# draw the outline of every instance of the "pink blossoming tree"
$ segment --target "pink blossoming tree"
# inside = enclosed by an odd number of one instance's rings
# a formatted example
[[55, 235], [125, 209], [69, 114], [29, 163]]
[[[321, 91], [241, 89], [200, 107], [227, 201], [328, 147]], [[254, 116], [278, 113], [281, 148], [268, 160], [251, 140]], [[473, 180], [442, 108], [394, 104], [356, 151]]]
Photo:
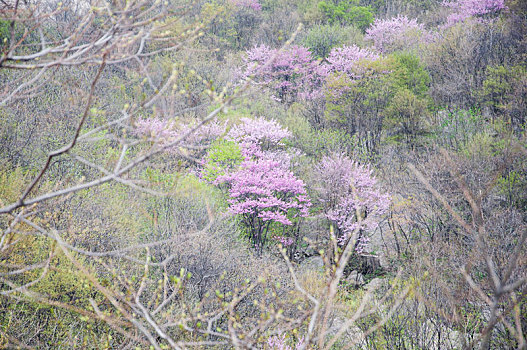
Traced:
[[232, 4], [239, 7], [251, 9], [255, 11], [261, 11], [262, 7], [258, 0], [229, 0]]
[[[296, 178], [289, 169], [290, 157], [284, 150], [284, 140], [291, 137], [291, 133], [282, 127], [274, 120], [242, 118], [242, 123], [232, 128], [227, 135], [228, 140], [236, 142], [239, 146], [244, 159], [238, 168], [218, 177], [214, 183], [228, 188], [229, 196], [228, 200], [230, 213], [239, 217], [243, 225], [247, 230], [248, 237], [259, 255], [270, 237], [292, 250], [298, 239], [298, 235], [292, 235], [287, 232], [287, 227], [295, 229], [298, 219], [308, 216], [308, 210], [311, 204], [306, 191], [304, 182]], [[268, 234], [271, 228], [282, 232], [271, 237]]]
[[238, 143], [242, 148], [244, 155], [249, 157], [254, 156], [262, 156], [264, 152], [275, 152], [284, 147], [284, 141], [292, 136], [291, 132], [279, 125], [279, 123], [274, 120], [268, 120], [262, 117], [259, 117], [254, 119], [248, 118], [242, 118], [240, 124], [233, 126], [227, 135], [227, 138]]
[[284, 169], [280, 163], [270, 159], [261, 159], [248, 159], [243, 162], [239, 170], [231, 174], [223, 176], [218, 180], [226, 182], [230, 185], [229, 194], [229, 211], [233, 214], [239, 216], [243, 224], [247, 229], [249, 238], [259, 255], [268, 240], [268, 232], [271, 224], [276, 223], [285, 226], [292, 226], [294, 218], [307, 217], [310, 204], [303, 181], [296, 178], [292, 172]]
[[[134, 131], [137, 136], [146, 138], [152, 143], [152, 147], [163, 147], [169, 144], [175, 144], [165, 150], [168, 154], [181, 156], [190, 161], [185, 163], [191, 173], [198, 174], [201, 172], [207, 156], [207, 148], [211, 146], [213, 142], [225, 134], [227, 123], [221, 123], [216, 119], [209, 122], [202, 126], [197, 130], [193, 132], [197, 122], [184, 123], [171, 120], [165, 120], [157, 118], [148, 118], [146, 119], [140, 119], [135, 122], [136, 126]], [[174, 143], [188, 133], [184, 144]]]
[[359, 254], [363, 252], [369, 241], [369, 234], [377, 228], [381, 219], [387, 212], [390, 205], [390, 196], [382, 192], [374, 175], [368, 166], [360, 165], [342, 154], [333, 154], [322, 159], [317, 168], [318, 191], [326, 218], [333, 224], [337, 234], [337, 238], [340, 245], [347, 245], [352, 237], [356, 234], [355, 249]]
[[292, 45], [283, 50], [271, 49], [264, 45], [255, 47], [247, 52], [247, 56], [245, 62], [247, 67], [243, 74], [247, 78], [252, 78], [254, 82], [271, 88], [274, 92], [274, 97], [281, 102], [289, 102], [293, 100], [302, 92], [305, 87], [309, 85], [318, 64], [313, 58], [310, 51], [304, 47]]
[[345, 46], [337, 48], [333, 48], [326, 59], [327, 63], [320, 66], [316, 72], [324, 78], [335, 72], [345, 73], [351, 76], [355, 76], [357, 72], [356, 69], [358, 65], [361, 61], [373, 61], [379, 59], [380, 55], [368, 49], [359, 47], [355, 45], [350, 46]]
[[354, 78], [360, 78], [360, 62], [377, 60], [380, 55], [368, 49], [364, 49], [354, 45], [334, 48], [322, 63], [315, 59], [307, 48], [297, 46], [293, 46], [283, 51], [272, 50], [263, 45], [249, 50], [245, 60], [246, 68], [243, 74], [244, 78], [252, 78], [256, 84], [262, 85], [270, 88], [275, 92], [274, 97], [283, 102], [288, 102], [298, 98], [311, 100], [323, 97], [325, 80], [335, 72], [344, 73]]
[[403, 49], [415, 49], [422, 43], [432, 41], [433, 35], [426, 30], [422, 24], [418, 23], [416, 19], [409, 19], [405, 16], [398, 16], [390, 19], [383, 20], [379, 19], [375, 20], [371, 27], [367, 29], [365, 39], [372, 41], [376, 49], [383, 53], [387, 53]]
[[502, 10], [506, 9], [505, 0], [466, 0], [448, 1], [444, 0], [443, 5], [452, 9], [453, 11], [447, 19], [447, 27], [463, 21], [471, 17], [477, 18], [480, 20], [484, 20], [493, 15], [497, 14]]

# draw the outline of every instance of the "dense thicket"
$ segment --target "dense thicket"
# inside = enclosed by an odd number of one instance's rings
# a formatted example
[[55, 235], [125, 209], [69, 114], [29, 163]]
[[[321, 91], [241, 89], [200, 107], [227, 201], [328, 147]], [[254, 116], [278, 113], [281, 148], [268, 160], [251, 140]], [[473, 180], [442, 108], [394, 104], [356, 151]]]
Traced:
[[520, 0], [173, 0], [68, 0], [64, 1], [0, 0], [0, 348], [90, 348], [423, 349], [527, 349], [527, 6]]

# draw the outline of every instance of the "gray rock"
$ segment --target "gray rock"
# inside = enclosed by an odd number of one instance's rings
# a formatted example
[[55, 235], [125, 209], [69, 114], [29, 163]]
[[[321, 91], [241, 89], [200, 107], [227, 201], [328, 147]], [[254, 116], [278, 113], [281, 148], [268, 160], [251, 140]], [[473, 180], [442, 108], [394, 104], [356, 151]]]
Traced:
[[359, 287], [364, 285], [365, 284], [364, 280], [364, 276], [359, 272], [355, 270], [351, 272], [346, 279], [347, 282], [355, 287]]
[[[337, 344], [345, 344], [351, 341], [359, 344], [361, 340], [364, 339], [364, 333], [356, 325], [352, 324], [347, 327], [344, 333], [337, 342]], [[341, 329], [345, 324], [348, 319], [340, 317], [336, 317], [330, 320], [328, 329], [326, 334], [328, 341], [334, 337]]]
[[323, 270], [324, 268], [324, 262], [322, 257], [320, 256], [313, 256], [306, 258], [301, 264], [303, 268], [314, 270]]
[[383, 280], [380, 278], [373, 278], [365, 287], [365, 289], [372, 292], [379, 289], [383, 284]]

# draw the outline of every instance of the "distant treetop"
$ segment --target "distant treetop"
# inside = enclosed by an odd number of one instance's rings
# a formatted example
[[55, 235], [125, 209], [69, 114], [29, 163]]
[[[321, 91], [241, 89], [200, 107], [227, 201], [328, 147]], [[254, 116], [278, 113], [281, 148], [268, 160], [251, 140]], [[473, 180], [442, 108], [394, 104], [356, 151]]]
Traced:
[[248, 8], [256, 11], [260, 11], [262, 8], [262, 7], [258, 0], [229, 0], [232, 4], [236, 6]]
[[481, 18], [493, 14], [498, 13], [502, 10], [506, 9], [505, 0], [465, 0], [449, 1], [445, 0], [442, 5], [451, 8], [455, 11], [451, 14], [450, 14], [447, 20], [447, 27], [463, 21], [470, 17]]

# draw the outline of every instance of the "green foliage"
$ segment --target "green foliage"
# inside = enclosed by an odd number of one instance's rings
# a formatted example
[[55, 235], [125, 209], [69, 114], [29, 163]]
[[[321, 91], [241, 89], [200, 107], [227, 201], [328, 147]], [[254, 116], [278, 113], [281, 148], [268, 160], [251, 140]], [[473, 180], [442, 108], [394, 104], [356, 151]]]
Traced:
[[206, 158], [206, 164], [203, 171], [203, 178], [209, 182], [213, 182], [220, 176], [224, 175], [229, 171], [234, 169], [241, 163], [243, 159], [240, 148], [235, 142], [222, 139], [214, 142], [209, 151]]
[[443, 147], [451, 149], [460, 149], [477, 133], [485, 129], [485, 122], [481, 115], [480, 111], [476, 109], [462, 110], [453, 109], [455, 110], [441, 110], [436, 112], [430, 135], [433, 142]]
[[392, 74], [395, 80], [395, 86], [399, 88], [404, 88], [410, 90], [415, 95], [420, 98], [426, 98], [431, 79], [430, 76], [423, 65], [415, 54], [409, 53], [395, 53], [391, 55], [394, 60], [392, 64], [393, 66], [393, 72]]
[[423, 120], [428, 116], [429, 100], [427, 93], [430, 81], [430, 77], [415, 55], [408, 53], [399, 53], [374, 61], [360, 62], [356, 68], [359, 79], [353, 78], [346, 74], [337, 73], [329, 77], [326, 82], [326, 124], [335, 129], [345, 130], [351, 135], [357, 135], [361, 143], [365, 144], [367, 149], [373, 152], [379, 143], [382, 129], [386, 129], [393, 140], [399, 141], [403, 135], [407, 142], [413, 141], [416, 135], [424, 130]]
[[393, 80], [392, 83], [393, 95], [389, 104], [384, 111], [384, 128], [388, 130], [388, 134], [393, 136], [393, 140], [399, 141], [403, 136], [408, 144], [413, 142], [416, 136], [424, 131], [424, 120], [428, 118], [429, 112], [430, 101], [427, 93], [430, 82], [430, 77], [416, 56], [410, 53], [397, 53], [390, 56], [394, 60], [391, 62], [392, 70], [391, 75]]
[[360, 144], [370, 153], [377, 153], [381, 137], [383, 112], [389, 104], [394, 92], [394, 82], [393, 75], [389, 73], [393, 68], [391, 60], [385, 59], [374, 61], [363, 61], [358, 63], [357, 70], [362, 79], [353, 79], [346, 74], [336, 73], [329, 77], [326, 82], [326, 108], [325, 117], [327, 125], [332, 128], [342, 130], [351, 135], [356, 135]]
[[[14, 36], [14, 41], [15, 43], [21, 39], [25, 34], [26, 38], [23, 44], [32, 44], [39, 41], [38, 40], [34, 30], [24, 33], [24, 23], [16, 21], [13, 26]], [[12, 28], [11, 30], [11, 21], [9, 20], [0, 18], [0, 49], [10, 44]], [[6, 16], [9, 17], [9, 15]]]
[[497, 186], [499, 193], [505, 196], [509, 205], [514, 206], [523, 211], [527, 211], [527, 198], [524, 193], [527, 193], [527, 165], [524, 160], [523, 168], [520, 166], [518, 170], [510, 169], [498, 179]]
[[209, 223], [210, 215], [214, 215], [217, 211], [224, 210], [226, 206], [224, 194], [218, 189], [192, 174], [185, 173], [163, 174], [159, 171], [155, 172], [161, 177], [170, 176], [174, 184], [168, 196], [164, 197], [149, 197], [140, 203], [141, 207], [136, 212], [141, 214], [136, 216], [136, 220], [140, 222], [142, 227], [140, 239], [144, 242], [149, 242], [158, 239], [172, 237], [179, 234], [185, 235], [190, 231], [194, 231], [203, 227]]
[[344, 45], [345, 44], [358, 44], [362, 42], [362, 34], [354, 26], [347, 27], [343, 27], [339, 25], [318, 25], [310, 29], [303, 41], [304, 46], [310, 49], [314, 57], [321, 58], [327, 57], [332, 48]]
[[480, 160], [485, 159], [492, 159], [501, 155], [508, 149], [511, 136], [506, 126], [503, 122], [498, 120], [494, 121], [486, 121], [479, 112], [472, 117], [477, 121], [479, 120], [480, 127], [467, 137], [465, 143], [459, 147], [460, 152], [470, 159]]
[[[108, 326], [88, 316], [83, 316], [72, 310], [63, 309], [60, 305], [68, 305], [74, 308], [90, 311], [91, 307], [90, 300], [104, 308], [106, 303], [104, 298], [64, 255], [61, 250], [54, 242], [43, 237], [27, 235], [12, 234], [7, 238], [9, 242], [18, 242], [3, 260], [0, 272], [4, 272], [4, 266], [29, 266], [45, 261], [50, 258], [48, 271], [44, 275], [44, 268], [31, 269], [11, 280], [18, 285], [23, 285], [34, 282], [29, 288], [31, 292], [38, 295], [40, 299], [34, 300], [30, 298], [12, 299], [0, 299], [0, 322], [4, 331], [17, 336], [21, 334], [34, 334], [33, 342], [40, 348], [58, 348], [69, 349], [74, 346], [80, 348], [95, 348], [102, 346], [99, 342], [103, 335], [112, 334]], [[35, 220], [37, 224], [46, 227], [48, 221], [58, 220], [55, 214], [45, 213], [48, 217], [44, 220]], [[80, 256], [76, 258], [89, 269], [90, 263], [84, 258]], [[76, 337], [76, 341], [71, 341], [72, 334]], [[84, 346], [78, 343], [84, 339]]]
[[298, 3], [298, 11], [302, 18], [304, 24], [308, 27], [314, 25], [318, 25], [321, 23], [325, 22], [325, 16], [318, 6], [319, 0], [299, 0]]
[[349, 0], [345, 1], [336, 2], [338, 3], [322, 1], [317, 4], [319, 8], [326, 16], [329, 23], [351, 24], [363, 31], [367, 29], [374, 20], [373, 11], [370, 7], [363, 6], [359, 6], [357, 0]]
[[[0, 18], [0, 49], [10, 44], [12, 33], [13, 30], [13, 40], [15, 44], [24, 38], [23, 45], [19, 45], [17, 49], [17, 53], [28, 53], [32, 52], [31, 48], [34, 44], [38, 44], [40, 40], [36, 30], [26, 22], [20, 21], [15, 21], [12, 30], [11, 24], [11, 20], [4, 18], [9, 18], [12, 12], [3, 12], [3, 18]], [[41, 27], [46, 31], [45, 25]], [[5, 5], [3, 9], [6, 9]]]
[[347, 22], [352, 24], [356, 26], [360, 29], [364, 31], [373, 23], [373, 15], [372, 11], [369, 7], [359, 6], [355, 6], [350, 9], [346, 17]]
[[209, 31], [212, 35], [212, 39], [226, 48], [242, 49], [248, 46], [254, 31], [258, 26], [261, 21], [261, 16], [260, 11], [255, 11], [242, 6], [237, 6], [233, 3], [229, 1], [220, 2], [216, 1], [204, 3], [201, 12], [201, 16]]
[[13, 170], [8, 169], [0, 167], [0, 206], [3, 206], [13, 202], [21, 195], [25, 185], [27, 176], [27, 172], [24, 172], [21, 167], [17, 167]]
[[176, 185], [178, 181], [179, 174], [167, 173], [160, 170], [149, 167], [144, 170], [143, 177], [149, 183], [155, 186], [160, 186], [160, 189], [165, 190], [172, 190]]
[[478, 94], [479, 100], [482, 105], [490, 107], [494, 114], [507, 116], [510, 122], [514, 126], [518, 126], [525, 123], [527, 110], [527, 69], [523, 66], [518, 65], [509, 67], [501, 65], [489, 66], [486, 69], [486, 77]]
[[222, 195], [217, 191], [215, 187], [208, 184], [197, 177], [191, 174], [187, 174], [180, 177], [175, 189], [174, 193], [176, 198], [181, 198], [194, 201], [208, 201], [221, 202]]
[[521, 73], [519, 72], [514, 72], [521, 69], [509, 69], [501, 65], [497, 66], [488, 66], [486, 70], [486, 78], [483, 83], [481, 94], [485, 104], [490, 106], [497, 110], [504, 109], [506, 108], [505, 100], [510, 92], [511, 90], [511, 84], [516, 75], [515, 73]]
[[364, 162], [370, 161], [368, 151], [359, 141], [357, 135], [350, 135], [346, 130], [329, 128], [323, 128], [319, 130], [312, 128], [310, 124], [295, 108], [291, 108], [283, 124], [286, 127], [293, 133], [292, 146], [299, 149], [309, 157], [305, 161], [305, 172], [310, 172], [313, 164], [309, 163], [309, 159], [319, 159], [323, 156], [332, 153], [339, 153], [344, 152], [345, 154], [352, 155], [354, 159]]
[[4, 47], [4, 45], [9, 45], [10, 35], [11, 30], [10, 29], [10, 22], [6, 20], [0, 19], [0, 48]]
[[384, 128], [389, 130], [389, 133], [395, 135], [395, 140], [399, 140], [403, 135], [407, 143], [410, 143], [419, 133], [423, 132], [423, 125], [422, 120], [428, 116], [427, 103], [426, 99], [420, 99], [413, 94], [409, 89], [401, 89], [397, 91], [390, 104], [385, 111]]
[[[51, 271], [35, 286], [34, 290], [49, 297], [50, 299], [57, 300], [84, 308], [89, 308], [89, 298], [96, 298], [97, 302], [101, 303], [104, 299], [91, 285], [88, 280], [84, 278], [66, 258], [63, 254], [59, 253], [52, 263], [59, 268]], [[47, 252], [49, 248], [38, 245], [33, 245], [32, 248], [39, 252]], [[26, 276], [30, 279], [37, 279], [39, 271], [35, 271], [31, 276]]]

